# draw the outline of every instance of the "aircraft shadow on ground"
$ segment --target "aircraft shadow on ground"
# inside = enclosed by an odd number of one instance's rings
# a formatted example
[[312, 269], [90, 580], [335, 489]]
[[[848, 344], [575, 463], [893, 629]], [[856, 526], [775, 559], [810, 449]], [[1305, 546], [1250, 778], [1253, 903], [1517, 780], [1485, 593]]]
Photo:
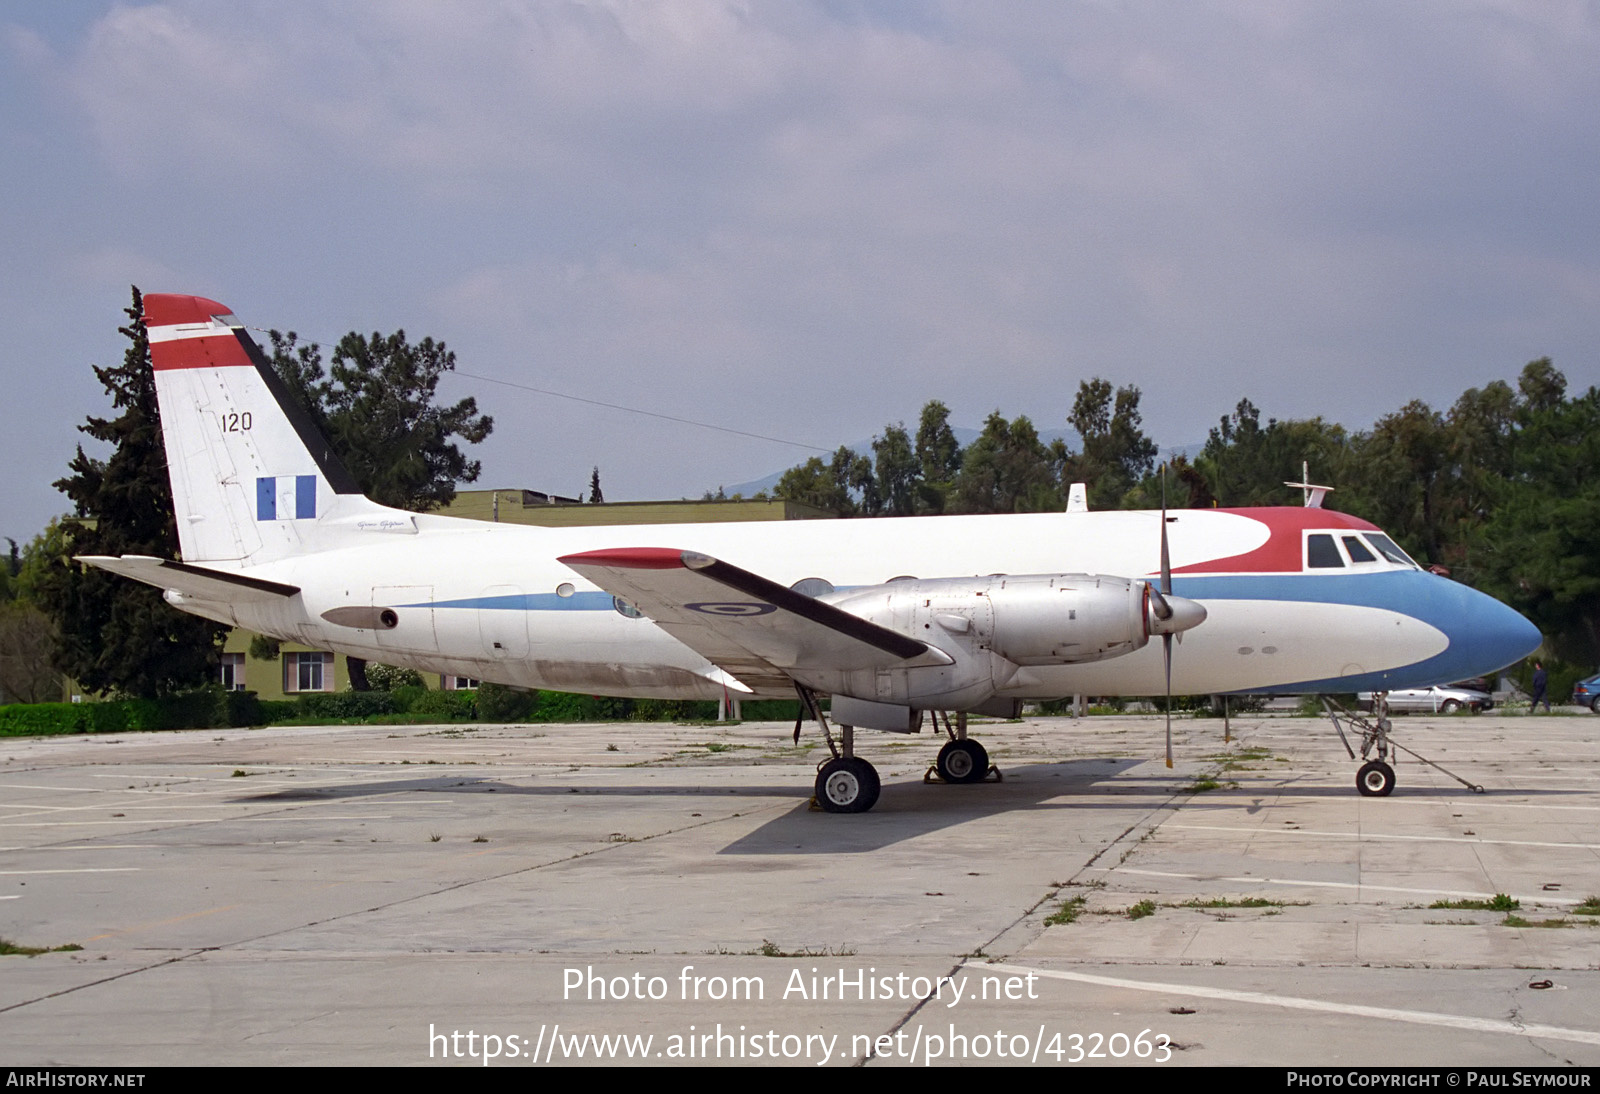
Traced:
[[[875, 810], [862, 815], [832, 815], [810, 807], [811, 788], [807, 783], [678, 786], [514, 784], [492, 779], [438, 776], [291, 788], [230, 798], [233, 803], [262, 805], [324, 802], [407, 793], [462, 794], [502, 793], [514, 796], [580, 798], [671, 797], [726, 800], [796, 798], [796, 806], [720, 850], [722, 854], [821, 854], [865, 852], [971, 821], [1030, 809], [1144, 809], [1170, 799], [1182, 783], [1177, 777], [1110, 786], [1109, 781], [1145, 761], [1129, 758], [1069, 761], [1002, 768], [1004, 781], [955, 786], [901, 779], [887, 781]], [[1115, 800], [1052, 801], [1076, 796], [1104, 798], [1111, 794]]]
[[[1347, 794], [1355, 800], [1356, 790], [1317, 782], [1229, 786], [1190, 796], [1177, 796], [1193, 779], [1164, 773], [1117, 781], [1146, 760], [1103, 758], [1003, 767], [1004, 781], [954, 786], [898, 778], [886, 782], [877, 806], [869, 813], [851, 816], [827, 814], [810, 806], [810, 787], [802, 782], [779, 784], [647, 786], [620, 784], [571, 786], [542, 782], [519, 785], [493, 779], [439, 776], [292, 788], [232, 798], [238, 804], [306, 803], [410, 793], [453, 794], [503, 793], [511, 796], [614, 799], [637, 797], [731, 800], [794, 798], [796, 805], [719, 850], [727, 855], [791, 855], [864, 853], [970, 822], [1027, 811], [1144, 810], [1170, 803], [1193, 812], [1240, 811], [1250, 814], [1287, 802]], [[1440, 795], [1441, 787], [1400, 787], [1393, 793], [1396, 798]], [[1499, 794], [1562, 796], [1570, 792], [1555, 790], [1499, 790]], [[1463, 788], [1458, 792], [1464, 801], [1479, 797]]]
[[[662, 786], [556, 784], [542, 781], [518, 785], [488, 777], [435, 776], [295, 787], [229, 798], [233, 804], [262, 804], [330, 801], [412, 792], [433, 793], [503, 793], [522, 796], [641, 797], [671, 797], [724, 798], [729, 796], [811, 798], [812, 786], [799, 778], [791, 783], [734, 784]], [[953, 797], [937, 795], [960, 795], [966, 807], [982, 799], [987, 805], [979, 812], [1002, 812], [1033, 794], [1043, 800], [1114, 776], [1143, 761], [1098, 759], [1022, 766], [1004, 769], [1005, 781], [957, 787], [932, 784], [888, 782], [875, 812], [920, 813], [941, 810], [954, 803]], [[1172, 792], [1169, 788], [1154, 791], [1163, 796]]]
[[[869, 813], [852, 817], [828, 814], [800, 805], [722, 848], [721, 855], [791, 855], [864, 853], [976, 820], [1034, 810], [1119, 810], [1148, 808], [1170, 798], [1177, 784], [1130, 782], [1125, 786], [1108, 785], [1109, 780], [1146, 761], [1131, 758], [1070, 761], [1002, 767], [1003, 781], [966, 785], [927, 784], [903, 780], [886, 781], [876, 807]], [[1054, 800], [1093, 797], [1092, 801]], [[1112, 793], [1122, 800], [1103, 800]]]

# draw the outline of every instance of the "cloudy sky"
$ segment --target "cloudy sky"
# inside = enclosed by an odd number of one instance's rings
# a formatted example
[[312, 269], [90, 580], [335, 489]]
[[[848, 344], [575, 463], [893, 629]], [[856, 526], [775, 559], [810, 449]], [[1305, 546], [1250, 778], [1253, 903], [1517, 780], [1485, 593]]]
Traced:
[[442, 394], [475, 397], [496, 419], [480, 485], [578, 493], [597, 464], [609, 500], [696, 496], [875, 433], [938, 397], [968, 426], [995, 409], [1061, 427], [1082, 378], [1140, 386], [1148, 431], [1164, 446], [1194, 442], [1244, 395], [1278, 418], [1322, 416], [1359, 428], [1416, 397], [1445, 408], [1461, 393], [1548, 354], [1579, 388], [1600, 382], [1600, 6], [1563, 0], [1052, 2], [385, 0], [0, 4], [0, 314], [6, 334], [0, 356], [0, 534], [29, 538], [65, 506], [48, 484], [63, 473], [84, 416], [108, 405], [88, 366], [119, 360], [129, 285], [216, 297], [247, 322], [331, 342], [348, 329], [434, 335], [456, 350], [462, 371], [798, 442], [746, 439], [456, 376]]

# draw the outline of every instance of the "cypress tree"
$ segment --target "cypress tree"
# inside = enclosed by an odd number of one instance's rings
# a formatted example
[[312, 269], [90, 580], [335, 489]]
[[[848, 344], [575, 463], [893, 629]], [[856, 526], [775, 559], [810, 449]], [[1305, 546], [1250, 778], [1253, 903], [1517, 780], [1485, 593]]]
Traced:
[[59, 637], [53, 664], [89, 692], [153, 698], [215, 679], [216, 656], [225, 629], [215, 623], [179, 612], [165, 603], [158, 589], [74, 562], [71, 555], [143, 555], [178, 558], [178, 538], [140, 291], [134, 286], [128, 324], [119, 330], [130, 342], [120, 367], [93, 368], [117, 412], [114, 417], [89, 417], [79, 431], [113, 449], [104, 460], [87, 454], [81, 444], [69, 465], [71, 475], [53, 484], [72, 501], [77, 519], [69, 523], [64, 549], [44, 566], [38, 595], [41, 606], [54, 619]]

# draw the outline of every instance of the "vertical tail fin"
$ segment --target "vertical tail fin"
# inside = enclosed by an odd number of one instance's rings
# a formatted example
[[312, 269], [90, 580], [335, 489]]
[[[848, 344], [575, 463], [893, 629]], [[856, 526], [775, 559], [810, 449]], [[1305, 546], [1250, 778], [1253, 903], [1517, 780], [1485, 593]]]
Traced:
[[224, 305], [195, 295], [147, 294], [143, 302], [181, 548], [185, 561], [257, 564], [296, 554], [339, 546], [375, 521], [394, 531], [415, 531], [409, 515], [382, 507], [362, 496], [352, 476], [293, 397], [254, 341]]

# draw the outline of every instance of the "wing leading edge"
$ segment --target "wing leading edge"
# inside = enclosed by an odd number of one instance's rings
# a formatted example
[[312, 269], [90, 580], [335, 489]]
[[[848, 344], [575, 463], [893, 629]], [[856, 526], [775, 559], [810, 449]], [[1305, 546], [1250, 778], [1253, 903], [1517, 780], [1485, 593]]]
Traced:
[[165, 590], [172, 590], [193, 598], [223, 603], [238, 602], [269, 602], [290, 598], [301, 592], [297, 586], [206, 568], [171, 560], [148, 556], [125, 555], [121, 556], [76, 556], [80, 561]]
[[942, 650], [859, 617], [726, 562], [696, 552], [662, 548], [626, 548], [583, 552], [558, 559], [598, 586], [633, 605], [666, 632], [756, 690], [782, 690], [809, 670], [841, 670], [951, 664], [953, 659]]

